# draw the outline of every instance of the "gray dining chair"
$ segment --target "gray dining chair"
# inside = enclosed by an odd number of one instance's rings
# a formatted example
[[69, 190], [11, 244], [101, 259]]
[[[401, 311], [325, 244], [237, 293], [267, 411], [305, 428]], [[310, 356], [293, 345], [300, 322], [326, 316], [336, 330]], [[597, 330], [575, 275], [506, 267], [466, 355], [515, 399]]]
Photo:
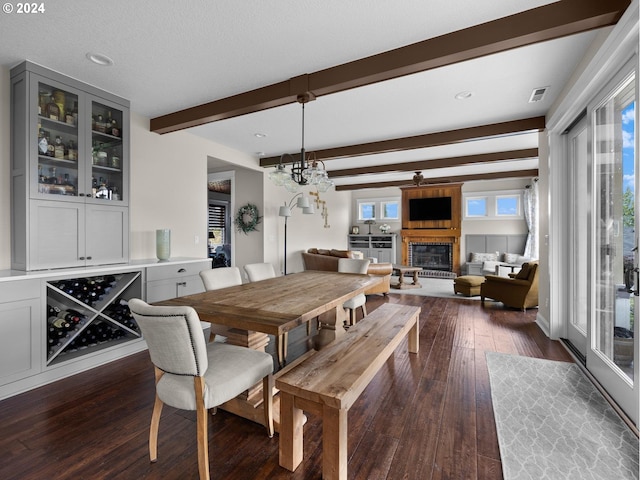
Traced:
[[207, 291], [215, 290], [228, 287], [242, 284], [242, 279], [240, 271], [238, 267], [222, 267], [220, 268], [214, 268], [200, 271], [199, 274]]
[[[366, 274], [370, 263], [370, 259], [360, 259], [340, 258], [338, 261], [338, 272], [344, 273], [361, 274]], [[361, 293], [345, 302], [343, 306], [348, 312], [348, 318], [347, 322], [349, 326], [356, 324], [356, 310], [359, 306], [362, 309], [363, 317], [367, 316], [366, 305], [366, 297], [364, 293]]]
[[273, 383], [273, 361], [269, 354], [247, 348], [221, 343], [206, 343], [197, 312], [191, 307], [152, 306], [139, 299], [130, 299], [128, 305], [147, 343], [151, 360], [154, 366], [156, 385], [156, 393], [149, 434], [149, 451], [151, 463], [157, 460], [157, 441], [160, 417], [164, 403], [179, 409], [197, 411], [198, 464], [200, 480], [209, 480], [207, 410], [218, 406], [242, 393], [262, 380], [263, 394], [264, 421], [269, 437], [273, 437], [273, 405], [272, 401]]
[[[277, 277], [276, 273], [271, 263], [255, 263], [245, 265], [244, 269], [250, 282], [255, 282]], [[281, 335], [276, 336], [275, 340], [276, 344], [276, 351], [279, 367], [281, 368], [285, 365], [286, 361], [288, 346], [288, 332]]]

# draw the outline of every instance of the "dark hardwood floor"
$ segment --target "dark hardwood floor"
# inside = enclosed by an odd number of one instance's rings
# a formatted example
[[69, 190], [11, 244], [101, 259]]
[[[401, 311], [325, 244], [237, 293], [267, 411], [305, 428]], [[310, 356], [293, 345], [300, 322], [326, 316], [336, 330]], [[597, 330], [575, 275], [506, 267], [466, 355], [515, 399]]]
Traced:
[[[571, 358], [558, 342], [549, 340], [535, 324], [536, 309], [524, 312], [506, 309], [499, 303], [487, 302], [484, 310], [478, 300], [436, 298], [397, 294], [367, 297], [369, 312], [384, 302], [422, 305], [419, 355], [408, 354], [402, 344], [349, 411], [349, 479], [502, 479], [502, 473], [484, 352], [493, 351], [571, 362]], [[146, 351], [0, 402], [0, 479], [60, 479], [197, 479], [195, 414], [165, 407], [160, 424], [158, 463], [151, 464], [148, 459], [148, 433], [154, 393], [153, 371]], [[211, 479], [321, 479], [321, 423], [310, 414], [305, 429], [304, 461], [293, 474], [278, 466], [278, 435], [269, 440], [263, 427], [220, 410], [210, 418], [209, 433]], [[304, 326], [291, 336], [291, 353], [305, 349]]]

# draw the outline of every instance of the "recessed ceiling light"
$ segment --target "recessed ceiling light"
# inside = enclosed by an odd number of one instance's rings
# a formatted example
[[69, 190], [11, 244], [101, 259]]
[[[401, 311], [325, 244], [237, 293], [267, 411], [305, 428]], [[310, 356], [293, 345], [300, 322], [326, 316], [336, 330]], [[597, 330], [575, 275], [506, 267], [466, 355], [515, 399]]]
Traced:
[[467, 91], [463, 91], [458, 93], [454, 96], [455, 99], [460, 100], [464, 100], [469, 98], [473, 96], [474, 94], [473, 92]]
[[265, 152], [261, 151], [257, 152], [256, 151], [256, 155], [260, 157], [264, 156], [265, 154]]
[[111, 58], [105, 55], [97, 53], [88, 52], [85, 57], [92, 62], [98, 65], [105, 66], [111, 66], [115, 63]]
[[261, 133], [256, 133], [253, 135], [257, 138], [263, 138], [267, 137], [267, 134]]

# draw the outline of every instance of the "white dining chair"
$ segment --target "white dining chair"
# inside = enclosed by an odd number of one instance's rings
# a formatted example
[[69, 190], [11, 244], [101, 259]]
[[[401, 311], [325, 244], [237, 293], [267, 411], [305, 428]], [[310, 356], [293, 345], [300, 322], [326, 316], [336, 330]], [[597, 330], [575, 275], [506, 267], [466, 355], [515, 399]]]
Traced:
[[139, 299], [130, 299], [128, 305], [146, 341], [155, 372], [156, 393], [149, 434], [149, 451], [151, 463], [157, 460], [157, 441], [160, 417], [164, 403], [178, 409], [196, 411], [199, 479], [209, 480], [207, 411], [228, 401], [262, 381], [263, 391], [264, 421], [269, 437], [273, 437], [273, 358], [267, 353], [243, 347], [221, 343], [206, 343], [197, 312], [191, 307], [152, 306]]
[[222, 267], [220, 268], [214, 268], [200, 271], [199, 274], [207, 291], [215, 290], [228, 287], [242, 284], [242, 279], [239, 267]]
[[[238, 267], [222, 267], [209, 269], [198, 272], [203, 282], [206, 291], [210, 291], [242, 284], [242, 279], [240, 271]], [[225, 333], [226, 328], [209, 324], [210, 332], [209, 341], [226, 341]]]
[[[245, 265], [244, 269], [250, 282], [255, 282], [277, 277], [276, 276], [276, 272], [271, 263], [255, 263]], [[288, 332], [284, 333], [284, 334], [276, 336], [275, 341], [276, 352], [279, 365], [281, 369], [285, 364], [288, 351]]]
[[[338, 272], [344, 273], [361, 274], [366, 274], [370, 263], [370, 259], [360, 259], [340, 258], [338, 261]], [[350, 326], [356, 324], [356, 310], [359, 306], [362, 309], [363, 317], [367, 316], [366, 305], [366, 297], [364, 293], [361, 293], [345, 302], [343, 306], [348, 312], [348, 317], [347, 324]]]
[[255, 263], [253, 264], [248, 264], [244, 266], [244, 269], [248, 278], [250, 282], [254, 282], [276, 277], [276, 273], [272, 264], [268, 263]]

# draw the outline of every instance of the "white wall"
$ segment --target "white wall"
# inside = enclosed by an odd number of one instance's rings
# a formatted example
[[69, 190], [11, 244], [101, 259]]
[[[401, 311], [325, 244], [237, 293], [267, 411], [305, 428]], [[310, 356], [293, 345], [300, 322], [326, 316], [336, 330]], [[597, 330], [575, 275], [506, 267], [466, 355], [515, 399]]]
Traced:
[[[207, 257], [207, 156], [213, 156], [248, 164], [257, 164], [256, 160], [238, 152], [183, 131], [160, 135], [149, 131], [149, 119], [133, 113], [131, 117], [131, 193], [130, 210], [131, 238], [131, 259], [155, 258], [155, 229], [168, 227], [172, 232], [171, 257]], [[195, 241], [196, 235], [200, 241]]]
[[[346, 249], [350, 223], [351, 193], [347, 191], [336, 191], [332, 189], [327, 192], [320, 193], [320, 198], [326, 201], [329, 215], [328, 220], [329, 228], [324, 228], [324, 221], [321, 217], [319, 208], [313, 215], [306, 215], [294, 205], [292, 209], [292, 216], [288, 218], [287, 233], [287, 273], [294, 273], [304, 270], [300, 252], [313, 247], [320, 248], [327, 248]], [[284, 217], [278, 217], [279, 207], [290, 202], [294, 195], [288, 192], [282, 187], [275, 186], [265, 174], [264, 189], [265, 233], [265, 261], [272, 263], [278, 272], [283, 272], [284, 244]], [[300, 190], [305, 193], [316, 190], [310, 187], [305, 187]]]

